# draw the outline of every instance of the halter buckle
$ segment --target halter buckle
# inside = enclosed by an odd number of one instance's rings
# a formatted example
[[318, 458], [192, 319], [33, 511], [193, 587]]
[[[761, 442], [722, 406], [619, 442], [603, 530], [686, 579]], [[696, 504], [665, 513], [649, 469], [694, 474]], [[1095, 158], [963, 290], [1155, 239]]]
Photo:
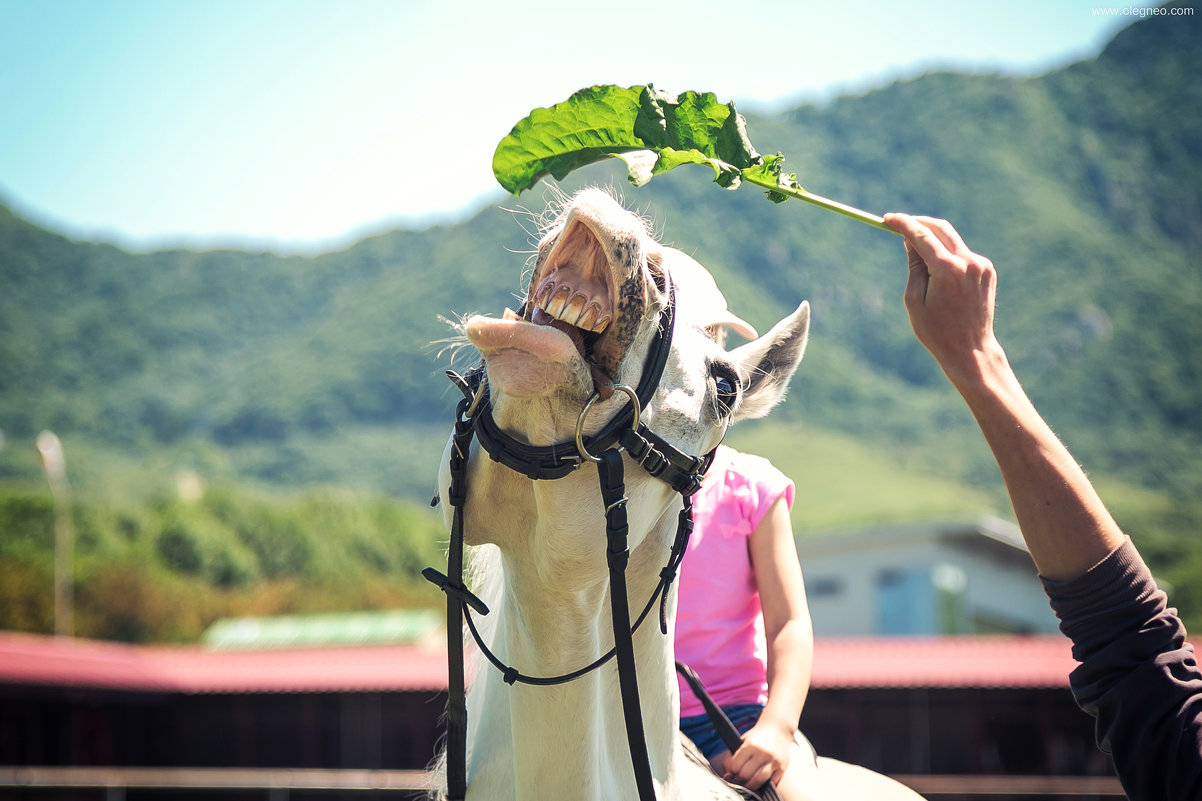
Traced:
[[465, 422], [473, 419], [481, 401], [487, 394], [488, 381], [486, 373], [481, 376], [480, 382], [468, 407], [462, 417]]

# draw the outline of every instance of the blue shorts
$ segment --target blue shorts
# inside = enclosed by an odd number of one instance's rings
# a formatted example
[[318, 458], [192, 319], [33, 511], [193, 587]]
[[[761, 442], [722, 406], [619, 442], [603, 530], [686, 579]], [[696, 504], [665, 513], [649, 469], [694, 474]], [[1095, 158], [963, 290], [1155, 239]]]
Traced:
[[[682, 717], [680, 721], [680, 729], [698, 748], [708, 760], [727, 749], [707, 714], [693, 716]], [[761, 703], [730, 705], [722, 708], [740, 734], [744, 734], [757, 723], [764, 709]]]

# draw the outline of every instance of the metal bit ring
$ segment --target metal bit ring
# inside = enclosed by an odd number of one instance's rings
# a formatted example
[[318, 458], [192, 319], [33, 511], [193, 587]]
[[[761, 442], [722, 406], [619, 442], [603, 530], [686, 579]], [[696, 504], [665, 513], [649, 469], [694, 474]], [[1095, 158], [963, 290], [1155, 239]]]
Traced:
[[[575, 441], [578, 452], [583, 459], [598, 463], [602, 460], [588, 452], [583, 442], [583, 429], [586, 418], [596, 401], [600, 399], [600, 392], [595, 392], [583, 408], [578, 419], [575, 430]], [[640, 407], [636, 391], [629, 386], [620, 384], [613, 385], [614, 390], [626, 394], [630, 400], [634, 411], [631, 428], [636, 430], [640, 424]]]

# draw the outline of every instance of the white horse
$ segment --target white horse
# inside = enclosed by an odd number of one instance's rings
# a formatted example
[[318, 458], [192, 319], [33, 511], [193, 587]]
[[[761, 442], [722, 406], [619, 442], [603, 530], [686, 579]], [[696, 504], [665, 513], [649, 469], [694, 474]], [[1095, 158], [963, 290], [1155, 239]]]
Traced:
[[[660, 358], [662, 314], [675, 297], [674, 322], [662, 374], [639, 417], [651, 431], [686, 455], [699, 456], [716, 448], [730, 422], [765, 415], [780, 399], [805, 350], [810, 310], [805, 302], [762, 337], [727, 353], [706, 332], [709, 296], [697, 280], [698, 264], [679, 251], [657, 244], [641, 220], [601, 190], [585, 190], [569, 200], [542, 237], [521, 313], [506, 310], [502, 318], [473, 316], [463, 324], [467, 337], [485, 359], [489, 398], [480, 412], [516, 443], [578, 457], [582, 464], [556, 480], [534, 480], [490, 458], [474, 441], [468, 455], [462, 524], [476, 591], [492, 612], [475, 620], [496, 659], [528, 675], [549, 676], [576, 671], [613, 647], [605, 535], [605, 509], [588, 445], [616, 415], [629, 414], [632, 393], [613, 385], [638, 386], [646, 364]], [[552, 686], [511, 685], [477, 653], [468, 672], [467, 798], [483, 801], [550, 799], [608, 801], [638, 798], [620, 695], [618, 672], [612, 661], [569, 683]], [[633, 634], [647, 756], [658, 801], [738, 798], [705, 764], [688, 758], [677, 731], [679, 707], [672, 643], [653, 618]], [[624, 457], [630, 554], [626, 575], [631, 610], [636, 614], [656, 590], [675, 535], [682, 496], [634, 462], [627, 453]], [[801, 755], [818, 798], [825, 784], [837, 785], [839, 798], [913, 799], [918, 797], [893, 781], [852, 766]], [[438, 480], [442, 499], [449, 498], [451, 438]], [[445, 762], [435, 770], [434, 797], [445, 792]], [[667, 592], [668, 632], [676, 613], [674, 584]], [[454, 510], [444, 502], [444, 517], [451, 526]]]

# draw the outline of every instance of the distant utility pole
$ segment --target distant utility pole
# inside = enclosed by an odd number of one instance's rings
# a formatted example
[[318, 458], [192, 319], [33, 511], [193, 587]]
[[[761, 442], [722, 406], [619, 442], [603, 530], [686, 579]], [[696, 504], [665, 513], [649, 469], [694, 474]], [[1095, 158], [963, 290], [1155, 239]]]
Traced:
[[54, 572], [55, 632], [57, 636], [73, 637], [73, 536], [70, 486], [67, 480], [65, 458], [60, 440], [52, 431], [44, 430], [37, 437], [36, 444], [46, 479], [52, 492], [55, 518], [55, 563]]

